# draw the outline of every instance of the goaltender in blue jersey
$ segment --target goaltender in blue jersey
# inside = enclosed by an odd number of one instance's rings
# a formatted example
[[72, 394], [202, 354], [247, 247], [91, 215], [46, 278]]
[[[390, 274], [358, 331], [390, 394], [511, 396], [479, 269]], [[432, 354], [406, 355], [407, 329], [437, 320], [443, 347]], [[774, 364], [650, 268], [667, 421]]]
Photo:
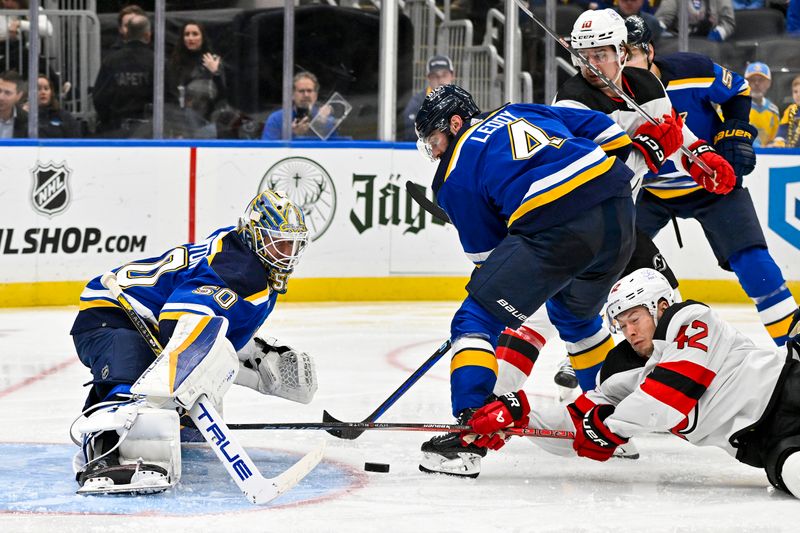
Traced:
[[[469, 93], [456, 85], [445, 85], [428, 94], [415, 119], [420, 148], [431, 158], [440, 160], [433, 185], [438, 201], [456, 227], [464, 251], [477, 266], [466, 288], [469, 294], [452, 320], [451, 398], [453, 414], [464, 423], [491, 395], [497, 376], [496, 344], [503, 327], [518, 328], [528, 315], [547, 302], [548, 313], [563, 339], [574, 342], [591, 338], [604, 345], [586, 370], [596, 374], [613, 343], [603, 344], [610, 336], [598, 314], [607, 292], [622, 271], [634, 247], [634, 208], [631, 196], [632, 171], [624, 163], [631, 151], [631, 138], [602, 112], [513, 103], [482, 116]], [[460, 442], [458, 434], [448, 434], [423, 443], [423, 471], [477, 477], [486, 448]]]
[[162, 492], [180, 479], [180, 442], [176, 405], [189, 410], [203, 394], [217, 406], [232, 383], [301, 403], [309, 403], [317, 388], [313, 360], [307, 354], [278, 343], [276, 339], [255, 336], [274, 308], [278, 293], [286, 292], [288, 279], [306, 247], [309, 236], [302, 211], [283, 193], [267, 190], [257, 195], [249, 204], [237, 227], [220, 228], [202, 242], [178, 246], [157, 257], [131, 262], [112, 270], [127, 299], [164, 347], [158, 359], [110, 291], [101, 282], [102, 276], [91, 280], [81, 295], [80, 309], [71, 332], [80, 361], [91, 370], [93, 379], [84, 410], [71, 427], [71, 436], [82, 447], [74, 464], [80, 494], [93, 494]]

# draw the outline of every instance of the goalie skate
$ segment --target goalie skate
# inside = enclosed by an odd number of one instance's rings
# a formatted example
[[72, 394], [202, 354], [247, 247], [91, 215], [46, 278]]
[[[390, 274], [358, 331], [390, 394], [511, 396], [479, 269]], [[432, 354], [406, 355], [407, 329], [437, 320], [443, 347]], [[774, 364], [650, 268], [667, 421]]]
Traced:
[[76, 477], [80, 485], [77, 494], [85, 495], [94, 494], [151, 494], [163, 492], [176, 484], [170, 478], [166, 470], [156, 465], [143, 463], [141, 460], [132, 464], [120, 464], [116, 459], [109, 456], [92, 465], [85, 471], [78, 473]]

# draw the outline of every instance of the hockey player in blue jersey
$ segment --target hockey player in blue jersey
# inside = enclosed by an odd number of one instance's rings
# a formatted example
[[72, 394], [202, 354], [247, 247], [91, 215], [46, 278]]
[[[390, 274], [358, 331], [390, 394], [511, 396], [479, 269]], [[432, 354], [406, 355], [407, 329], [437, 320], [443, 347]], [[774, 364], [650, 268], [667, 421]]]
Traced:
[[[193, 371], [183, 384], [205, 392], [214, 403], [221, 401], [221, 391], [234, 373], [236, 383], [269, 394], [308, 404], [317, 388], [311, 357], [280, 344], [274, 339], [263, 339], [255, 336], [274, 308], [278, 294], [286, 292], [287, 281], [310, 239], [302, 211], [281, 193], [266, 190], [252, 199], [237, 227], [220, 228], [203, 241], [178, 246], [157, 257], [130, 262], [113, 270], [128, 299], [164, 347], [165, 352], [177, 353], [198, 339], [208, 346], [203, 369], [206, 375]], [[82, 489], [93, 493], [116, 492], [153, 492], [152, 486], [168, 487], [180, 474], [177, 412], [127, 400], [132, 387], [156, 358], [109, 290], [102, 285], [99, 276], [88, 283], [80, 298], [80, 310], [71, 331], [80, 361], [91, 370], [93, 378], [80, 425], [83, 429], [83, 459], [76, 464], [76, 477]], [[123, 432], [114, 419], [128, 417], [136, 423]], [[226, 327], [210, 330], [208, 317], [221, 317]]]
[[[438, 201], [457, 229], [463, 250], [476, 267], [466, 288], [469, 294], [452, 319], [451, 401], [453, 414], [463, 422], [491, 396], [497, 373], [495, 350], [499, 333], [506, 327], [518, 328], [530, 313], [546, 303], [548, 312], [563, 339], [574, 342], [609, 338], [599, 314], [606, 294], [633, 252], [634, 210], [631, 194], [632, 171], [624, 164], [631, 152], [631, 138], [604, 114], [589, 110], [562, 109], [532, 104], [509, 104], [482, 116], [469, 93], [455, 85], [445, 85], [428, 94], [415, 119], [421, 149], [440, 162], [432, 185]], [[480, 458], [486, 454], [486, 442], [464, 443], [457, 434], [448, 434], [423, 443], [423, 471], [474, 477], [479, 474]], [[605, 355], [598, 351], [593, 366], [596, 374]]]
[[[755, 155], [752, 145], [758, 132], [749, 122], [750, 105], [749, 86], [741, 76], [713, 62], [710, 58], [697, 54], [679, 52], [663, 56], [656, 56], [650, 33], [640, 17], [632, 16], [627, 19], [631, 56], [628, 66], [648, 69], [661, 79], [675, 109], [685, 117], [686, 124], [701, 139], [713, 140], [714, 147], [733, 167], [737, 180], [730, 193], [722, 195], [706, 191], [687, 175], [686, 169], [671, 162], [666, 162], [658, 174], [659, 182], [646, 183], [637, 205], [637, 226], [652, 237], [674, 217], [693, 218], [700, 223], [720, 266], [735, 273], [744, 291], [754, 302], [764, 326], [777, 345], [785, 345], [787, 327], [797, 305], [786, 284], [780, 269], [771, 256], [749, 192], [742, 184], [742, 178], [755, 168]], [[693, 177], [697, 170], [693, 164], [687, 170]], [[719, 104], [724, 121], [718, 113], [714, 104]]]

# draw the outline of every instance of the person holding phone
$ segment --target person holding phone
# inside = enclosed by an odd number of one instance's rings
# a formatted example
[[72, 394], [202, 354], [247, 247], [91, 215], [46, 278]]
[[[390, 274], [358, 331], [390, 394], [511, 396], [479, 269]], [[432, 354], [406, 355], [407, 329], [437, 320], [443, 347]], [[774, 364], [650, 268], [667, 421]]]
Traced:
[[[311, 122], [318, 114], [324, 117], [330, 116], [331, 110], [329, 106], [317, 106], [319, 91], [319, 81], [313, 73], [305, 71], [294, 75], [293, 82], [292, 139], [315, 140], [319, 139], [310, 128]], [[262, 140], [282, 140], [283, 109], [279, 109], [269, 115], [266, 121], [262, 135]]]

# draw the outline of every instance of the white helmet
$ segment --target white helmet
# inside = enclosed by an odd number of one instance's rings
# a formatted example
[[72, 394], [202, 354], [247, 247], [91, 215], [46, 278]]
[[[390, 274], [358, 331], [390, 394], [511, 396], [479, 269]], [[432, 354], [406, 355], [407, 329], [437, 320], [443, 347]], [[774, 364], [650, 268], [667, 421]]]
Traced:
[[610, 328], [615, 331], [615, 320], [618, 315], [630, 309], [640, 306], [646, 307], [657, 324], [657, 310], [659, 302], [664, 298], [670, 306], [675, 302], [672, 288], [666, 278], [656, 270], [648, 268], [643, 268], [635, 271], [617, 282], [610, 291], [606, 306], [606, 314]]
[[[620, 59], [624, 50], [624, 44], [627, 40], [628, 34], [625, 22], [622, 16], [612, 9], [603, 9], [601, 10], [587, 10], [580, 15], [574, 24], [571, 34], [571, 47], [576, 50], [606, 46], [614, 46]], [[573, 64], [577, 67], [582, 66], [578, 60], [573, 57]]]

